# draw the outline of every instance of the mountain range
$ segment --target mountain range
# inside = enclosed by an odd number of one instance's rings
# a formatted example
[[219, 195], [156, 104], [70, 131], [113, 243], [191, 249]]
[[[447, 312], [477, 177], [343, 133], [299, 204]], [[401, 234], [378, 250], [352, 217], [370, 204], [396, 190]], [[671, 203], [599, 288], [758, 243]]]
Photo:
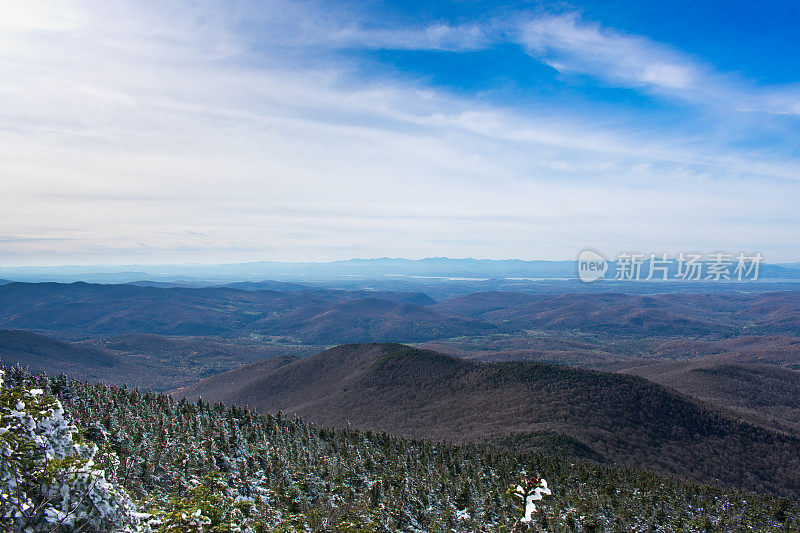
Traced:
[[784, 334], [793, 336], [800, 328], [800, 292], [648, 295], [605, 293], [532, 294], [517, 292], [483, 292], [436, 302], [424, 293], [362, 290], [350, 291], [327, 289], [251, 290], [229, 287], [200, 288], [89, 284], [80, 282], [68, 284], [48, 283], [11, 283], [0, 286], [0, 327], [59, 333], [63, 335], [111, 335], [127, 333], [146, 333], [166, 335], [210, 335], [234, 337], [256, 334], [295, 343], [326, 344], [378, 341], [418, 342], [456, 337], [547, 332], [601, 334], [605, 336], [631, 336], [720, 339], [744, 335]]
[[[140, 280], [201, 282], [210, 280], [255, 281], [266, 279], [294, 282], [302, 280], [329, 281], [344, 277], [379, 278], [389, 276], [456, 278], [515, 278], [576, 279], [577, 263], [571, 260], [528, 260], [512, 259], [500, 260], [436, 257], [413, 259], [383, 257], [368, 259], [354, 259], [324, 262], [287, 262], [267, 261], [221, 264], [120, 265], [31, 266], [21, 267], [0, 267], [0, 276], [14, 280], [24, 281], [55, 280], [66, 281], [89, 280], [108, 283], [124, 283]], [[800, 280], [800, 263], [782, 263], [778, 264], [762, 264], [759, 271], [761, 279]], [[647, 272], [647, 261], [642, 271]]]
[[35, 284], [15, 283], [0, 286], [0, 327], [77, 335], [101, 335], [131, 333], [148, 333], [166, 335], [197, 335], [240, 336], [252, 334], [285, 338], [290, 341], [314, 344], [332, 344], [351, 341], [390, 340], [412, 341], [463, 335], [475, 335], [501, 331], [497, 325], [472, 319], [446, 316], [426, 308], [433, 301], [424, 294], [370, 291], [306, 290], [284, 292], [271, 290], [247, 290], [220, 287], [196, 288], [88, 284], [79, 282], [68, 284], [46, 283]]

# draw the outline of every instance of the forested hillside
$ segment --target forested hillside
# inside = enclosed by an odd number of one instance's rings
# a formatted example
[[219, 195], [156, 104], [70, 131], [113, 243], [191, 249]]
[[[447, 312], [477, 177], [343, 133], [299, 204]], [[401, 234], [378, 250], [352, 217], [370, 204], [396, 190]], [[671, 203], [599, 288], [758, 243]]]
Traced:
[[718, 362], [711, 358], [686, 361], [674, 361], [635, 366], [624, 371], [664, 385], [724, 408], [750, 420], [788, 432], [800, 432], [800, 372], [776, 365], [745, 363], [737, 364]]
[[[746, 492], [751, 487], [742, 483], [740, 490], [724, 490], [626, 468], [609, 467], [547, 455], [498, 451], [483, 447], [406, 440], [381, 433], [326, 429], [281, 415], [259, 414], [242, 408], [176, 400], [168, 396], [30, 375], [19, 369], [9, 371], [0, 391], [3, 430], [0, 445], [17, 453], [3, 455], [2, 481], [6, 494], [0, 507], [3, 530], [16, 531], [26, 526], [20, 518], [13, 522], [16, 491], [8, 489], [9, 466], [36, 459], [36, 446], [23, 438], [31, 433], [51, 442], [73, 442], [76, 450], [96, 449], [90, 478], [91, 505], [86, 504], [79, 486], [61, 473], [81, 463], [75, 456], [52, 466], [50, 485], [28, 484], [30, 502], [43, 502], [42, 492], [49, 485], [57, 489], [43, 507], [51, 508], [69, 497], [78, 504], [38, 516], [39, 522], [25, 531], [57, 531], [59, 523], [83, 530], [224, 531], [294, 532], [299, 531], [370, 532], [566, 531], [585, 532], [614, 531], [671, 532], [742, 531], [795, 531], [800, 525], [797, 502]], [[537, 474], [547, 479], [553, 495], [544, 498], [529, 527], [518, 522], [523, 511], [510, 492], [523, 478]], [[50, 396], [58, 397], [73, 428], [60, 424], [56, 434], [52, 422], [60, 419], [60, 407]], [[29, 429], [14, 424], [25, 417], [40, 421]], [[95, 489], [102, 474], [102, 491]]]
[[218, 375], [176, 393], [177, 395], [248, 406], [267, 412], [285, 411], [321, 424], [383, 430], [408, 437], [444, 439], [457, 442], [490, 442], [502, 437], [520, 447], [553, 449], [544, 436], [556, 434], [568, 437], [578, 455], [685, 476], [699, 481], [748, 486], [796, 497], [800, 494], [800, 438], [738, 421], [666, 388], [636, 377], [529, 362], [477, 363], [397, 344], [358, 344], [341, 346], [278, 367], [269, 360]]

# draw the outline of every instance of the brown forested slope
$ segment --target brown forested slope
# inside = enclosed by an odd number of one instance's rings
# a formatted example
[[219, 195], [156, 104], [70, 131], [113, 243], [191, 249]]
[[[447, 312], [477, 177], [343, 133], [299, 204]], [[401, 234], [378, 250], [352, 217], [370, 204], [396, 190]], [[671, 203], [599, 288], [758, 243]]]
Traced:
[[476, 293], [438, 303], [429, 307], [436, 312], [491, 322], [514, 331], [528, 330], [577, 331], [609, 334], [664, 336], [681, 336], [722, 338], [736, 335], [781, 333], [795, 334], [800, 326], [800, 293], [795, 291], [768, 293], [670, 294], [641, 295], [617, 293], [568, 293], [555, 295], [494, 292]]
[[406, 436], [465, 441], [495, 441], [502, 437], [524, 448], [526, 439], [554, 432], [571, 437], [573, 445], [585, 445], [602, 460], [635, 465], [705, 481], [713, 481], [800, 496], [800, 439], [747, 424], [741, 423], [670, 390], [634, 376], [597, 372], [539, 363], [473, 363], [434, 352], [395, 344], [344, 345], [279, 367], [252, 365], [208, 379], [180, 392], [180, 396], [247, 405], [265, 411], [295, 413], [321, 424], [379, 429]]
[[717, 362], [712, 358], [686, 361], [674, 361], [635, 366], [622, 371], [637, 375], [713, 404], [745, 419], [787, 431], [800, 432], [800, 372], [775, 365]]

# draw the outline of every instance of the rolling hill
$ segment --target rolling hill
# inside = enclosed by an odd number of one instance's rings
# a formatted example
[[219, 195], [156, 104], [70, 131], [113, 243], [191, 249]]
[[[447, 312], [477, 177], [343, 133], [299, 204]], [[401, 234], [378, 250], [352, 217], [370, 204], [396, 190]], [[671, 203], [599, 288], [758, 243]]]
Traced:
[[800, 337], [785, 335], [747, 335], [721, 339], [678, 337], [668, 337], [590, 333], [551, 332], [543, 335], [491, 335], [476, 337], [436, 340], [419, 343], [420, 347], [478, 361], [529, 361], [550, 362], [599, 370], [621, 370], [635, 366], [674, 361], [688, 361], [701, 360], [705, 362], [732, 363], [755, 363], [780, 366], [789, 369], [800, 370]]
[[120, 285], [37, 283], [13, 283], [0, 286], [0, 327], [69, 334], [76, 336], [139, 333], [172, 335], [242, 337], [252, 333], [273, 337], [286, 337], [290, 343], [329, 344], [358, 341], [419, 341], [462, 335], [479, 335], [504, 330], [499, 326], [478, 320], [441, 315], [422, 305], [432, 302], [425, 294], [313, 289], [283, 292], [270, 290], [248, 290], [215, 287], [193, 288]]
[[453, 316], [462, 316], [494, 323], [513, 331], [533, 330], [562, 331], [624, 335], [668, 336], [721, 338], [754, 334], [795, 334], [800, 326], [800, 293], [793, 291], [767, 293], [673, 294], [640, 295], [616, 293], [573, 293], [554, 295], [546, 295], [494, 292], [476, 293], [438, 303], [429, 307], [434, 311]]
[[743, 336], [715, 341], [686, 339], [661, 340], [652, 351], [652, 356], [657, 359], [668, 360], [681, 360], [701, 358], [705, 361], [732, 363], [759, 363], [783, 366], [791, 369], [800, 370], [800, 337], [785, 335], [760, 335], [758, 336]]
[[304, 346], [280, 346], [265, 344], [246, 338], [230, 339], [211, 337], [167, 337], [149, 334], [131, 334], [87, 339], [79, 342], [65, 342], [30, 332], [19, 330], [0, 330], [0, 360], [3, 364], [27, 367], [33, 372], [44, 372], [50, 375], [65, 374], [72, 378], [100, 381], [105, 383], [165, 391], [187, 385], [209, 376], [268, 358], [303, 356], [318, 352], [322, 347], [310, 345]]
[[245, 284], [240, 287], [176, 287], [74, 283], [15, 283], [0, 285], [0, 327], [76, 336], [142, 333], [165, 335], [239, 337], [256, 334], [289, 342], [332, 345], [348, 342], [421, 342], [458, 337], [545, 332], [562, 335], [578, 333], [610, 336], [716, 340], [746, 335], [795, 335], [800, 324], [800, 292], [744, 294], [740, 293], [639, 295], [611, 293], [575, 293], [555, 295], [485, 292], [436, 303], [420, 292], [315, 289], [292, 285], [289, 290], [262, 290], [258, 287], [283, 287], [273, 283]]
[[[216, 376], [177, 392], [176, 396], [244, 405], [263, 411], [293, 413], [323, 425], [356, 427], [388, 431], [403, 436], [457, 441], [498, 442], [522, 449], [542, 447], [542, 436], [561, 436], [568, 440], [570, 452], [586, 448], [588, 456], [709, 482], [717, 482], [789, 495], [800, 496], [800, 439], [734, 420], [672, 391], [637, 377], [591, 371], [538, 363], [477, 363], [397, 344], [357, 344], [337, 347], [316, 355], [276, 366], [273, 362], [259, 363]], [[559, 439], [545, 438], [546, 445]]]
[[360, 299], [329, 305], [310, 305], [273, 317], [258, 319], [248, 328], [257, 333], [319, 344], [328, 343], [335, 339], [342, 342], [355, 342], [366, 339], [378, 340], [427, 339], [496, 333], [502, 331], [500, 327], [477, 320], [442, 316], [424, 307], [410, 303], [398, 303], [377, 299]]
[[[0, 356], [5, 364], [18, 364], [29, 368], [33, 372], [46, 372], [50, 374], [64, 373], [82, 377], [106, 370], [112, 370], [121, 365], [122, 358], [110, 351], [91, 346], [81, 346], [20, 330], [0, 330]], [[92, 368], [95, 372], [86, 372]]]
[[641, 356], [635, 357], [629, 348], [615, 344], [598, 342], [594, 339], [564, 336], [526, 336], [496, 335], [476, 338], [430, 341], [418, 344], [419, 348], [428, 349], [470, 360], [489, 362], [514, 361], [526, 361], [552, 363], [598, 370], [614, 370], [641, 362]]
[[718, 362], [712, 357], [686, 361], [675, 361], [634, 366], [623, 371], [675, 389], [683, 393], [705, 401], [745, 419], [778, 429], [800, 433], [800, 372], [775, 365]]

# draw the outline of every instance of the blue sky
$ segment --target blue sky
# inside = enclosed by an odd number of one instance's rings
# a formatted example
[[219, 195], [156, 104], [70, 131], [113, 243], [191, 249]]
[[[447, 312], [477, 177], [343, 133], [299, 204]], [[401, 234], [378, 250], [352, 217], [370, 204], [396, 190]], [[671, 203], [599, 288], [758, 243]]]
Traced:
[[323, 260], [379, 256], [569, 259], [586, 246], [606, 252], [762, 252], [768, 262], [800, 260], [800, 40], [800, 8], [796, 2], [190, 2], [4, 2], [0, 23], [0, 168], [0, 265]]

